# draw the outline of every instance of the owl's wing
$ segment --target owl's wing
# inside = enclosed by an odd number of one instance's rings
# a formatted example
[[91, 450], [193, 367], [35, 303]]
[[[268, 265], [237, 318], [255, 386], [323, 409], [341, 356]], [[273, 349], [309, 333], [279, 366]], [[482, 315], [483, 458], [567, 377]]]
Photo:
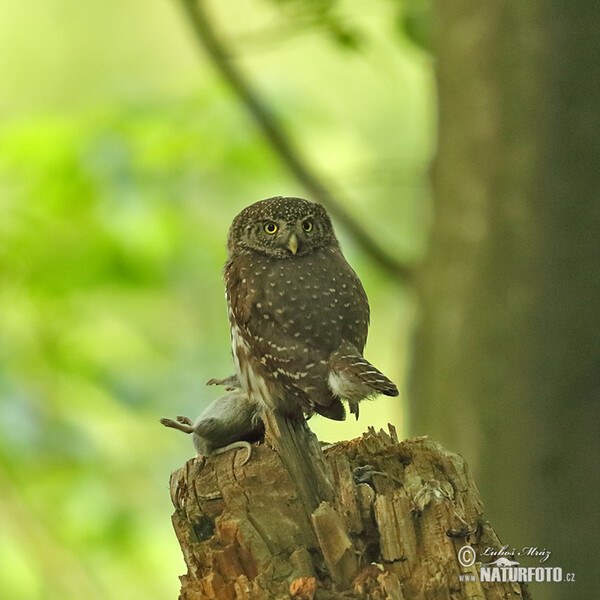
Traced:
[[351, 344], [347, 343], [331, 357], [331, 368], [328, 378], [328, 382], [331, 389], [336, 395], [349, 401], [350, 410], [358, 420], [359, 410], [359, 401], [379, 393], [390, 396], [397, 396], [399, 392], [395, 384], [367, 360]]
[[338, 274], [338, 281], [336, 287], [338, 291], [340, 304], [338, 310], [343, 311], [344, 318], [342, 324], [341, 338], [337, 347], [341, 347], [344, 343], [349, 342], [362, 354], [366, 343], [370, 319], [370, 309], [366, 293], [358, 276], [340, 252], [335, 255], [335, 270]]
[[[332, 360], [331, 367], [332, 372], [343, 375], [344, 379], [348, 379], [348, 384], [365, 385], [372, 389], [372, 394], [379, 393], [390, 396], [398, 396], [399, 392], [397, 386], [386, 376], [367, 360], [358, 354], [352, 355], [338, 356]], [[340, 397], [347, 397], [343, 393]]]

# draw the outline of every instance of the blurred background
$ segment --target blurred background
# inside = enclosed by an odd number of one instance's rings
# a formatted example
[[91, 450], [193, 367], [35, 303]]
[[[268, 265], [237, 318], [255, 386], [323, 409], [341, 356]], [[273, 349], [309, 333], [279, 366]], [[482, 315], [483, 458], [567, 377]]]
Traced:
[[[170, 522], [169, 474], [194, 454], [190, 438], [159, 426], [160, 416], [196, 415], [220, 393], [204, 382], [233, 372], [222, 278], [227, 230], [234, 216], [249, 203], [275, 195], [308, 196], [306, 191], [288, 171], [199, 46], [180, 3], [174, 0], [34, 1], [0, 0], [0, 487], [0, 588], [3, 599], [176, 598], [184, 565]], [[225, 0], [209, 4], [211, 17], [235, 59], [288, 132], [305, 164], [343, 198], [344, 208], [390, 255], [410, 264], [424, 251], [429, 214], [427, 172], [434, 141], [434, 90], [431, 58], [421, 43], [418, 17], [410, 28], [402, 5], [387, 1], [330, 3]], [[371, 300], [372, 322], [366, 356], [403, 387], [415, 295], [363, 250], [346, 228], [337, 226], [345, 254], [360, 276]], [[332, 441], [358, 436], [370, 425], [381, 427], [392, 421], [403, 433], [405, 400], [381, 398], [361, 409], [361, 420], [336, 423], [315, 417], [310, 424], [321, 439]]]
[[474, 473], [490, 521], [509, 548], [536, 548], [552, 553], [546, 565], [576, 573], [576, 584], [532, 584], [533, 598], [590, 598], [596, 596], [599, 516], [595, 489], [599, 489], [600, 257], [600, 111], [600, 4], [587, 0], [575, 5], [545, 0], [487, 3], [459, 0], [357, 0], [108, 0], [0, 1], [0, 596], [17, 600], [176, 598], [184, 565], [170, 522], [169, 474], [194, 454], [190, 438], [159, 425], [159, 417], [197, 416], [220, 392], [203, 384], [233, 372], [222, 276], [228, 225], [244, 206], [273, 195], [302, 196], [328, 204], [346, 256], [367, 288], [373, 315], [366, 356], [400, 385], [402, 395], [363, 404], [359, 422], [310, 421], [322, 441], [348, 439], [392, 421], [401, 435], [428, 435], [464, 456]]

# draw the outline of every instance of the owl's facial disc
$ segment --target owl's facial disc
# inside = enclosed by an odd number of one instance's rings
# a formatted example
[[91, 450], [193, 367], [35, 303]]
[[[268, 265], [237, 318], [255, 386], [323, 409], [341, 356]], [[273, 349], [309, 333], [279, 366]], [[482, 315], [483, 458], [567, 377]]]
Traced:
[[313, 252], [323, 249], [339, 248], [330, 220], [325, 210], [321, 205], [309, 202], [300, 198], [274, 197], [254, 203], [245, 209], [235, 218], [229, 233], [228, 246], [230, 253], [239, 252], [250, 253], [257, 252], [274, 258], [291, 259], [305, 256]]

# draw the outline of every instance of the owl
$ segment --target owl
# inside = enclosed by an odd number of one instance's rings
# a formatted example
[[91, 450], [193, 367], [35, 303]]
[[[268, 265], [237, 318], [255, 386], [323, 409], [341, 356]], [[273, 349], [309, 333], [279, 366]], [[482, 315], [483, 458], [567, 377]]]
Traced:
[[347, 400], [351, 411], [358, 418], [360, 401], [379, 393], [391, 396], [398, 396], [397, 386], [362, 356], [367, 336], [370, 314], [368, 300], [360, 280], [343, 255], [328, 215], [323, 206], [300, 198], [276, 197], [257, 202], [244, 209], [233, 221], [228, 238], [228, 257], [224, 272], [233, 354], [239, 385], [262, 407], [292, 417], [317, 413], [334, 420], [345, 420], [346, 413], [342, 400]]

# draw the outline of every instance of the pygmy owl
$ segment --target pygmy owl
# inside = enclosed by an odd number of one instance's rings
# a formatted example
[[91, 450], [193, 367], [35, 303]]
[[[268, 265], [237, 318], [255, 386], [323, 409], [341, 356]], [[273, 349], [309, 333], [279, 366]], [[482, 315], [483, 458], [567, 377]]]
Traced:
[[397, 387], [362, 356], [369, 324], [369, 307], [367, 297], [359, 279], [344, 257], [327, 213], [321, 205], [298, 198], [276, 197], [257, 202], [243, 210], [233, 221], [228, 238], [228, 258], [224, 271], [234, 359], [241, 387], [262, 406], [290, 416], [316, 413], [341, 421], [346, 417], [342, 400], [348, 400], [351, 412], [358, 418], [358, 402], [379, 393], [391, 396], [398, 395]]

